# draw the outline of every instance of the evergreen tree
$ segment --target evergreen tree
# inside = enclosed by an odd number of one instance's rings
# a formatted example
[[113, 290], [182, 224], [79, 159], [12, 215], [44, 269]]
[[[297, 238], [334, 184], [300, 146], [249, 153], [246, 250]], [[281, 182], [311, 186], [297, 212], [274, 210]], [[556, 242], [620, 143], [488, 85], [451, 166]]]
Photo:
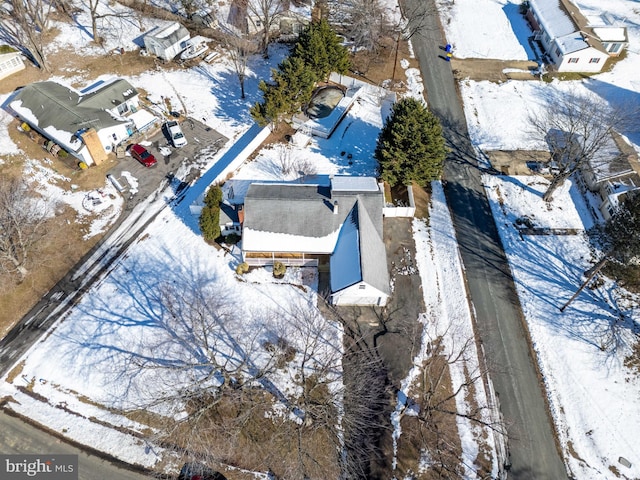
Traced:
[[303, 105], [309, 102], [316, 82], [316, 77], [312, 70], [299, 58], [288, 57], [279, 65], [277, 70], [272, 70], [272, 82], [268, 84], [263, 81], [259, 83], [259, 88], [263, 93], [263, 102], [257, 102], [249, 111], [258, 124], [263, 126], [271, 122], [278, 123], [283, 114], [293, 114], [299, 111]]
[[625, 200], [611, 218], [607, 222], [605, 229], [612, 257], [619, 262], [625, 264], [631, 263], [635, 259], [640, 257], [640, 194], [633, 192], [629, 192]]
[[350, 66], [349, 54], [346, 48], [341, 44], [340, 39], [328, 23], [326, 19], [310, 23], [306, 29], [302, 32], [297, 42], [292, 56], [299, 58], [314, 71], [318, 78], [326, 80], [331, 72], [346, 73]]
[[300, 58], [296, 57], [288, 57], [280, 64], [276, 77], [276, 82], [283, 85], [283, 93], [287, 92], [289, 103], [287, 112], [292, 114], [297, 112], [310, 101], [317, 79], [317, 77], [313, 70]]
[[204, 200], [205, 205], [214, 208], [214, 207], [219, 208], [219, 207], [223, 200], [223, 195], [221, 187], [217, 185], [214, 185], [209, 188]]
[[220, 215], [220, 204], [223, 198], [222, 191], [220, 187], [216, 185], [209, 188], [204, 201], [205, 205], [202, 210], [199, 221], [199, 225], [205, 240], [210, 243], [215, 241], [221, 235], [221, 231], [219, 223]]
[[374, 157], [378, 160], [381, 178], [386, 181], [392, 186], [401, 185], [408, 185], [414, 182], [421, 186], [425, 186], [428, 182], [440, 178], [447, 150], [439, 121], [426, 107], [422, 102], [413, 98], [405, 98], [396, 103], [378, 138]]

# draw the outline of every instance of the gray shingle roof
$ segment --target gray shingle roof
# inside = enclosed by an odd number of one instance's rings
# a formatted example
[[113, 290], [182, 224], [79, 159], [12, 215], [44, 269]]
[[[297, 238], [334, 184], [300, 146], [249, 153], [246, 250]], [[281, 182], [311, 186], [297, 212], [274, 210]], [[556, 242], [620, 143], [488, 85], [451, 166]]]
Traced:
[[[338, 285], [343, 288], [361, 280], [389, 294], [390, 290], [385, 248], [383, 240], [383, 195], [373, 178], [351, 181], [343, 177], [331, 181], [340, 189], [338, 192], [322, 185], [252, 183], [245, 196], [245, 208], [244, 230], [243, 249], [247, 251], [265, 251], [260, 244], [260, 232], [301, 238], [296, 251], [310, 252], [303, 247], [304, 238], [326, 238], [332, 241], [325, 244], [325, 250], [313, 252], [332, 254], [336, 251], [337, 257], [331, 262], [340, 261], [340, 255], [357, 255], [356, 259], [349, 257], [349, 262], [359, 259], [360, 272], [355, 268], [350, 270], [348, 278], [332, 279], [332, 285]], [[289, 251], [288, 242], [283, 240], [280, 252]], [[355, 221], [355, 232], [347, 231]], [[344, 242], [339, 248], [335, 247], [337, 242]], [[333, 213], [336, 201], [338, 213]], [[341, 235], [335, 235], [339, 230]]]
[[38, 127], [44, 129], [52, 126], [58, 130], [68, 132], [72, 135], [81, 130], [93, 127], [99, 129], [128, 122], [116, 119], [104, 109], [112, 108], [125, 97], [125, 92], [131, 90], [136, 93], [126, 94], [128, 98], [138, 92], [127, 82], [123, 80], [108, 84], [108, 86], [82, 98], [77, 92], [55, 82], [48, 81], [29, 84], [17, 92], [10, 104], [21, 115], [21, 109], [26, 109], [36, 118]]

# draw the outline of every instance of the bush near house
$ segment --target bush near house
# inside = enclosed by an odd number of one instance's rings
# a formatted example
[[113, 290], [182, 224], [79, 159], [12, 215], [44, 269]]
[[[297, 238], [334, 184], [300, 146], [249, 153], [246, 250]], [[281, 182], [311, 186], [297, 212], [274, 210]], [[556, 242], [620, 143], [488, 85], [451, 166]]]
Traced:
[[276, 261], [275, 260], [273, 267], [273, 276], [278, 279], [283, 278], [286, 272], [286, 267], [282, 262]]
[[242, 275], [248, 272], [249, 270], [249, 265], [245, 262], [243, 262], [237, 265], [235, 270], [236, 274], [241, 275]]
[[202, 210], [199, 221], [199, 225], [205, 240], [209, 243], [215, 242], [215, 240], [221, 236], [221, 231], [219, 223], [220, 215], [220, 205], [223, 197], [221, 188], [217, 185], [209, 188], [204, 201], [205, 205]]
[[375, 153], [382, 179], [387, 182], [393, 187], [397, 185], [409, 185], [414, 182], [423, 187], [432, 181], [440, 178], [443, 170], [444, 161], [448, 150], [445, 143], [440, 122], [427, 108], [421, 101], [413, 98], [404, 98], [395, 104], [378, 138]]

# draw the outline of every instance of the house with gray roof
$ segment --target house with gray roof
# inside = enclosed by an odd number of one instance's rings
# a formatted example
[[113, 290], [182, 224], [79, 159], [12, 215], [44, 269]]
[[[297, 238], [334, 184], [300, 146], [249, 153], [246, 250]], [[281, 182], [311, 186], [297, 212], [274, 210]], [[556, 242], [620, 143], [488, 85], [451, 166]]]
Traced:
[[385, 305], [391, 292], [383, 234], [383, 190], [374, 177], [333, 176], [329, 184], [269, 183], [254, 182], [250, 185], [244, 198], [244, 218], [242, 232], [242, 252], [244, 261], [251, 265], [272, 265], [276, 260], [288, 265], [305, 266], [317, 266], [320, 271], [329, 271], [332, 304], [340, 305]]
[[526, 17], [535, 33], [534, 38], [540, 42], [550, 62], [560, 72], [600, 72], [609, 56], [617, 56], [628, 44], [627, 27], [618, 25], [607, 15], [587, 18], [571, 0], [528, 0], [529, 6]]
[[139, 109], [139, 93], [130, 83], [123, 79], [113, 79], [108, 81], [100, 81], [84, 90], [78, 91], [52, 81], [39, 82], [30, 84], [17, 91], [7, 103], [10, 111], [34, 130], [57, 144], [69, 153], [89, 165], [101, 163], [116, 146], [125, 141], [144, 123], [148, 122], [149, 113]]
[[147, 51], [165, 61], [171, 61], [181, 52], [187, 47], [187, 41], [190, 37], [188, 30], [177, 21], [163, 28], [153, 30], [144, 36], [144, 44]]
[[640, 189], [640, 164], [637, 153], [624, 137], [613, 131], [604, 141], [602, 146], [595, 155], [581, 167], [581, 177], [587, 189], [595, 194], [595, 201], [590, 203], [596, 204], [603, 219], [608, 220], [617, 210], [629, 193]]

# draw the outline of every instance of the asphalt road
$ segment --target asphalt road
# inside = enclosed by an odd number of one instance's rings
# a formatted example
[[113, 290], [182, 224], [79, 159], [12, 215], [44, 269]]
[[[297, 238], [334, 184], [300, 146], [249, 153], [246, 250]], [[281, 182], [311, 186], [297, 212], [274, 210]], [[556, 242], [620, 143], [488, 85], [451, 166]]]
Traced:
[[555, 437], [530, 347], [516, 290], [481, 181], [476, 155], [468, 135], [465, 118], [449, 62], [444, 61], [442, 47], [446, 44], [434, 0], [406, 0], [407, 12], [423, 7], [429, 13], [423, 18], [424, 26], [412, 39], [413, 47], [420, 64], [430, 108], [441, 120], [451, 152], [445, 164], [445, 193], [452, 213], [471, 298], [477, 319], [477, 327], [491, 371], [491, 375], [509, 434], [510, 469], [509, 478], [528, 480], [560, 480], [568, 476], [556, 446]]
[[97, 455], [92, 455], [45, 432], [26, 423], [20, 419], [0, 411], [0, 452], [4, 454], [41, 454], [45, 455], [60, 454], [78, 455], [78, 480], [140, 480], [149, 478], [149, 473], [136, 472], [118, 467], [116, 463], [112, 463]]

